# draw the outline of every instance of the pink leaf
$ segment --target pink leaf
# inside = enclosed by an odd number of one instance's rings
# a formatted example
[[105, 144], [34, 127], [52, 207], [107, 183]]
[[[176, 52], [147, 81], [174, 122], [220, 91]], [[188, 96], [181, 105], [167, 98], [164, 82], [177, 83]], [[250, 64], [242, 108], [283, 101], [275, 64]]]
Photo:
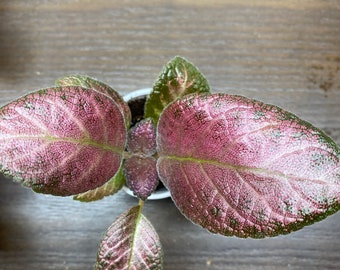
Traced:
[[109, 227], [105, 236], [100, 245], [97, 257], [96, 270], [107, 270], [111, 269], [122, 270], [138, 270], [142, 269], [149, 270], [161, 270], [162, 268], [163, 256], [161, 244], [157, 233], [150, 222], [141, 214], [141, 206], [136, 206], [124, 213]]
[[144, 119], [138, 123], [129, 130], [127, 144], [127, 150], [132, 153], [141, 153], [145, 155], [150, 156], [154, 154], [156, 150], [156, 130], [154, 125], [151, 119]]
[[134, 155], [127, 159], [124, 164], [124, 173], [128, 187], [132, 190], [137, 197], [143, 200], [145, 200], [150, 196], [152, 192], [156, 190], [158, 183], [159, 185], [159, 180], [156, 168], [156, 158], [149, 156], [150, 157], [144, 156]]
[[339, 210], [340, 194], [340, 151], [337, 145], [321, 131], [290, 113], [276, 107], [242, 97], [222, 94], [191, 96], [175, 102], [164, 111], [159, 121], [157, 143], [159, 157], [157, 167], [161, 179], [170, 191], [173, 199], [177, 206], [188, 218], [213, 232], [228, 235], [236, 235], [242, 237], [263, 237], [287, 233], [319, 220]]
[[0, 167], [2, 171], [13, 176], [17, 180], [39, 192], [65, 196], [80, 193], [101, 186], [115, 175], [120, 166], [122, 153], [125, 147], [126, 133], [123, 116], [119, 108], [113, 100], [100, 93], [79, 87], [57, 87], [43, 90], [30, 94], [11, 103], [0, 109]]
[[121, 166], [119, 171], [115, 174], [115, 176], [101, 186], [91, 190], [89, 190], [83, 193], [78, 194], [73, 197], [74, 200], [77, 200], [83, 202], [89, 202], [98, 200], [102, 199], [107, 196], [113, 195], [119, 191], [124, 185], [125, 184], [125, 180], [123, 172], [123, 166]]
[[108, 85], [98, 80], [85, 75], [71, 75], [61, 78], [56, 81], [57, 86], [79, 86], [97, 91], [113, 99], [121, 110], [123, 114], [125, 121], [127, 127], [129, 127], [131, 122], [131, 113], [128, 105], [123, 99], [120, 94]]

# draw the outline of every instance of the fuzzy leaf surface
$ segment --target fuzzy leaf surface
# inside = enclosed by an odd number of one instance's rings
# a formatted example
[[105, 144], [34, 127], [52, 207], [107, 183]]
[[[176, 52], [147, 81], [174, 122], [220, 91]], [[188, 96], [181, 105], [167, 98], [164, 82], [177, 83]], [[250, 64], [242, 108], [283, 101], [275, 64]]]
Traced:
[[156, 151], [156, 128], [153, 123], [151, 119], [143, 119], [130, 129], [128, 133], [127, 142], [127, 150], [131, 153], [141, 153], [145, 155], [149, 156], [153, 155]]
[[125, 179], [123, 171], [123, 167], [122, 165], [119, 171], [118, 171], [114, 177], [113, 177], [107, 182], [101, 186], [95, 189], [89, 190], [83, 193], [75, 195], [72, 199], [77, 200], [83, 202], [89, 202], [98, 200], [102, 199], [107, 196], [113, 195], [119, 191], [123, 186], [125, 183]]
[[119, 93], [112, 88], [106, 84], [98, 80], [88, 76], [84, 75], [70, 75], [59, 79], [56, 81], [56, 85], [61, 86], [80, 86], [84, 88], [88, 88], [102, 93], [111, 98], [115, 101], [121, 110], [124, 116], [125, 120], [126, 126], [129, 127], [131, 122], [131, 112], [128, 105], [124, 100]]
[[150, 196], [152, 192], [156, 190], [158, 183], [159, 185], [159, 180], [156, 168], [156, 159], [151, 156], [146, 156], [134, 155], [127, 159], [124, 164], [124, 173], [126, 180], [128, 186], [139, 199], [146, 200]]
[[177, 99], [182, 97], [185, 95], [193, 93], [209, 93], [210, 89], [207, 81], [201, 72], [191, 63], [181, 57], [177, 56], [168, 62], [159, 76], [153, 87], [153, 90], [146, 100], [145, 109], [145, 118], [152, 118], [155, 124], [157, 123], [160, 115], [166, 106]]
[[159, 156], [157, 167], [160, 178], [169, 190], [176, 205], [189, 219], [214, 233], [258, 238], [288, 233], [322, 219], [339, 210], [340, 196], [340, 151], [338, 146], [324, 133], [296, 116], [275, 106], [242, 97], [222, 94], [188, 96], [170, 105], [161, 116], [158, 127], [157, 148]]
[[97, 256], [96, 270], [107, 270], [111, 269], [122, 270], [138, 270], [142, 269], [149, 270], [162, 270], [163, 254], [161, 244], [157, 233], [150, 222], [147, 220], [141, 212], [141, 206], [136, 206], [121, 215], [108, 229], [105, 236], [100, 245]]
[[126, 140], [126, 129], [123, 116], [119, 108], [112, 99], [96, 91], [74, 86], [70, 87], [57, 87], [41, 90], [27, 95], [5, 106], [0, 109], [0, 170], [5, 173], [14, 177], [18, 181], [38, 192], [64, 196], [77, 194], [99, 187], [112, 178], [120, 167]]

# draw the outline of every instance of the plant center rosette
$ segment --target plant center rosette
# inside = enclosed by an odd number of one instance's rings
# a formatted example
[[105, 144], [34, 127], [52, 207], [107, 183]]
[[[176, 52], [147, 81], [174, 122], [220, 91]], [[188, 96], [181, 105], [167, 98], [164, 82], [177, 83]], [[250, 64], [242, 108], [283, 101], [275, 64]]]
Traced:
[[[149, 119], [144, 119], [144, 109], [147, 96], [152, 92], [152, 88], [146, 88], [133, 91], [123, 97], [128, 104], [131, 111], [132, 119], [132, 126], [128, 134], [127, 145], [127, 151], [132, 154], [125, 162], [125, 175], [127, 184], [123, 186], [123, 190], [128, 194], [132, 196], [136, 196], [133, 190], [141, 190], [142, 199], [157, 200], [171, 197], [170, 193], [159, 180], [158, 174], [156, 168], [156, 159], [154, 156], [156, 153], [156, 129], [151, 120]], [[146, 181], [139, 181], [142, 177]]]

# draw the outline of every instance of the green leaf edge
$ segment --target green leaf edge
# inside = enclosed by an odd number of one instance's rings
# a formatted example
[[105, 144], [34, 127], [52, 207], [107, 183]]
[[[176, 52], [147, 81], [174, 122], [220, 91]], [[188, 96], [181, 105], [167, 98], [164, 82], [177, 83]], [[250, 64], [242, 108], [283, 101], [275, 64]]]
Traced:
[[125, 183], [126, 182], [123, 171], [123, 161], [117, 173], [107, 182], [103, 185], [95, 189], [82, 193], [73, 196], [73, 199], [82, 202], [90, 202], [100, 200], [104, 198], [105, 197], [110, 196], [115, 194], [120, 190], [121, 190]]

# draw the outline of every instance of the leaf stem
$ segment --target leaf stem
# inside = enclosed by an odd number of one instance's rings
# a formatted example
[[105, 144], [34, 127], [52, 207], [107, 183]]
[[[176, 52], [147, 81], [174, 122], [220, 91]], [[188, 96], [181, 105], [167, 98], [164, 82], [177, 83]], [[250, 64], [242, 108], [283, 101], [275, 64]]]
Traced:
[[139, 212], [141, 213], [144, 205], [144, 200], [140, 199], [139, 200], [139, 204], [140, 208]]

